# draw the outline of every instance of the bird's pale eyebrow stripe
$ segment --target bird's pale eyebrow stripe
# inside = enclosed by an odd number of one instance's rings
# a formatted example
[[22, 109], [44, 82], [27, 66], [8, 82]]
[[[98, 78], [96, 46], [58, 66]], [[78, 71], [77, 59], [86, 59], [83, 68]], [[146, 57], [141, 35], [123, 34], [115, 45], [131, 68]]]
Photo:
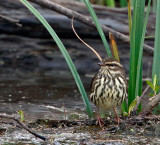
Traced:
[[111, 62], [107, 62], [106, 64], [113, 64], [117, 65], [121, 67], [123, 67], [119, 62], [115, 61]]

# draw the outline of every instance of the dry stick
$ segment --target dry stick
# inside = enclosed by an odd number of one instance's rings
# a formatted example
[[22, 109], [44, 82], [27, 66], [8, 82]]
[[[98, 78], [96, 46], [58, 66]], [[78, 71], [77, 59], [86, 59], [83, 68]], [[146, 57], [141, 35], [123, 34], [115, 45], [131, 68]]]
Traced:
[[[107, 7], [102, 5], [92, 4], [92, 7], [95, 9], [99, 9], [106, 10], [110, 12], [126, 13], [127, 13], [127, 10], [129, 10], [125, 7], [121, 8], [113, 7], [115, 8], [109, 7]], [[52, 1], [61, 5], [69, 5], [75, 7], [87, 8], [86, 7], [86, 6], [83, 2], [79, 2], [75, 0], [76, 1], [72, 0], [70, 1], [60, 0], [52, 0]]]
[[[91, 18], [78, 13], [62, 6], [57, 4], [52, 1], [46, 0], [30, 0], [30, 1], [47, 8], [53, 10], [66, 16], [70, 18], [72, 18], [74, 15], [75, 20], [76, 20], [85, 24], [92, 27], [96, 28], [96, 26]], [[130, 40], [129, 36], [125, 35], [110, 28], [104, 25], [101, 25], [102, 29], [107, 36], [110, 31], [115, 37], [117, 37], [122, 40], [129, 43], [130, 41]], [[154, 49], [152, 47], [145, 44], [143, 45], [144, 47], [144, 52], [145, 52], [150, 55], [153, 56]]]
[[79, 40], [89, 48], [93, 51], [100, 61], [102, 62], [102, 58], [101, 57], [94, 48], [93, 48], [81, 39], [77, 33], [74, 28], [73, 22], [74, 18], [74, 15], [72, 18], [71, 24], [73, 31]]
[[147, 92], [149, 90], [150, 86], [147, 86], [145, 90], [144, 90], [142, 94], [139, 98], [135, 107], [133, 110], [133, 112], [137, 111], [139, 105], [144, 96]]
[[19, 20], [14, 19], [7, 17], [3, 15], [0, 15], [0, 19], [1, 18], [5, 20], [18, 26], [19, 27], [23, 27], [21, 26], [23, 25], [19, 24]]
[[15, 116], [11, 115], [4, 114], [0, 114], [1, 119], [2, 118], [13, 119], [15, 121], [25, 129], [30, 133], [34, 135], [34, 136], [39, 138], [45, 141], [47, 140], [47, 138], [36, 133], [25, 125], [25, 124], [18, 120]]
[[154, 96], [153, 100], [146, 105], [146, 106], [140, 115], [141, 116], [143, 117], [147, 115], [157, 106], [160, 101], [160, 92], [158, 95]]

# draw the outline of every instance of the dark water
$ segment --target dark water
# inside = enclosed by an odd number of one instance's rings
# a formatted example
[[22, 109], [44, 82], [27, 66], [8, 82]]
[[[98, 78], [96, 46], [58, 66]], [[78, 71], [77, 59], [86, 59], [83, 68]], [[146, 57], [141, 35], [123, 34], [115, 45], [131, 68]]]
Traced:
[[[60, 119], [64, 117], [64, 111], [61, 111], [61, 114], [51, 107], [65, 108], [72, 112], [75, 110], [84, 114], [85, 114], [85, 107], [74, 80], [66, 63], [57, 46], [52, 40], [48, 39], [40, 39], [26, 38], [19, 36], [15, 36], [11, 35], [5, 39], [5, 43], [1, 45], [2, 49], [0, 56], [0, 101], [1, 103], [0, 112], [12, 113], [16, 113], [16, 111], [23, 110], [30, 121], [40, 117], [52, 117], [55, 119]], [[95, 55], [87, 48], [83, 44], [77, 40], [71, 39], [62, 39], [62, 40], [68, 51], [70, 55], [73, 60], [83, 82], [87, 92], [89, 95], [90, 89], [90, 83], [93, 76], [98, 71], [99, 67], [97, 64], [99, 62]], [[124, 46], [119, 45], [120, 50], [119, 53], [121, 56], [121, 62], [124, 66], [128, 75], [129, 57], [128, 50], [126, 51], [129, 45], [122, 45]], [[106, 57], [106, 53], [101, 41], [96, 39], [97, 40], [86, 39], [85, 41], [89, 44], [93, 46], [99, 52], [102, 57]], [[1, 35], [0, 38], [3, 43], [5, 35]]]
[[[39, 118], [43, 118], [64, 119], [64, 108], [70, 112], [74, 112], [78, 113], [79, 112], [84, 113], [85, 109], [83, 102], [75, 83], [70, 73], [58, 71], [55, 70], [43, 72], [43, 71], [34, 72], [30, 71], [15, 69], [17, 70], [11, 69], [5, 69], [0, 73], [0, 104], [1, 102], [0, 112], [12, 113], [16, 113], [16, 111], [23, 110], [26, 116], [29, 120], [33, 120]], [[87, 77], [85, 78], [90, 80]]]

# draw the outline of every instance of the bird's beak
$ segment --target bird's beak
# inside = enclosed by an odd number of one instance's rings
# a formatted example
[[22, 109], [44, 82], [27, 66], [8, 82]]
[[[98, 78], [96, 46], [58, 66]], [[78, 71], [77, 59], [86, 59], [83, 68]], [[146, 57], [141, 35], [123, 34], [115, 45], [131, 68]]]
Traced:
[[100, 66], [104, 66], [105, 65], [101, 62], [97, 64]]

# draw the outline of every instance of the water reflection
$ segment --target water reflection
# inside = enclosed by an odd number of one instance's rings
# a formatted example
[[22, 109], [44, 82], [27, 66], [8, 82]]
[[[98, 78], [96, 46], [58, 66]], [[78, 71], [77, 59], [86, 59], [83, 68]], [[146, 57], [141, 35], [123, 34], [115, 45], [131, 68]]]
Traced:
[[[54, 107], [60, 108], [64, 108], [70, 113], [80, 113], [84, 114], [85, 108], [75, 83], [71, 75], [68, 71], [59, 72], [51, 70], [52, 71], [46, 71], [32, 72], [29, 71], [27, 72], [21, 70], [17, 70], [11, 69], [4, 69], [0, 73], [0, 80], [1, 78], [0, 85], [1, 89], [0, 90], [0, 101], [1, 105], [0, 112], [12, 113], [16, 113], [16, 111], [23, 110], [26, 116], [29, 120], [34, 120], [38, 118], [43, 118], [41, 117], [56, 119], [64, 119], [64, 112], [56, 109]], [[84, 78], [89, 80], [91, 78]]]

